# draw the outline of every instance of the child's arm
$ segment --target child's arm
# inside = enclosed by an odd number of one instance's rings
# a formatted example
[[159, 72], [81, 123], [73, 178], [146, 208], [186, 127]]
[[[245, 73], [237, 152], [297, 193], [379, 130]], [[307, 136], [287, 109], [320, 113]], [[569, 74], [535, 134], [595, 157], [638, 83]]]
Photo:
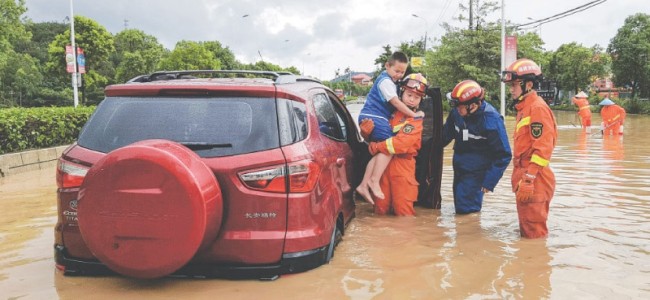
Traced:
[[408, 106], [401, 101], [398, 97], [394, 97], [389, 100], [390, 104], [394, 106], [397, 110], [405, 114], [406, 116], [414, 118], [417, 117], [424, 117], [424, 112], [420, 111], [417, 112], [417, 113], [408, 108]]

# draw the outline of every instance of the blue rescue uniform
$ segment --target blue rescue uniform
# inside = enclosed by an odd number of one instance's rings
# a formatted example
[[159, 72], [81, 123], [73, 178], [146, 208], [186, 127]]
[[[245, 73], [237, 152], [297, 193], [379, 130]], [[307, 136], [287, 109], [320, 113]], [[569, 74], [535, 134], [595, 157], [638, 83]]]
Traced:
[[443, 142], [445, 146], [455, 139], [453, 161], [454, 176], [453, 185], [454, 202], [456, 213], [463, 214], [481, 211], [483, 197], [482, 186], [492, 192], [512, 159], [512, 155], [510, 146], [502, 117], [491, 104], [483, 101], [481, 106], [475, 113], [462, 118], [456, 109], [452, 109], [447, 118], [443, 128]]
[[[389, 123], [392, 113], [396, 110], [388, 101], [391, 99], [385, 99], [379, 88], [380, 83], [384, 80], [390, 80], [392, 83], [392, 79], [385, 70], [377, 78], [366, 98], [366, 101], [358, 117], [358, 122], [360, 125], [362, 120], [368, 118], [373, 120], [375, 126], [370, 137], [372, 142], [383, 141], [393, 136], [392, 128]], [[396, 93], [398, 89], [397, 85], [395, 85]]]

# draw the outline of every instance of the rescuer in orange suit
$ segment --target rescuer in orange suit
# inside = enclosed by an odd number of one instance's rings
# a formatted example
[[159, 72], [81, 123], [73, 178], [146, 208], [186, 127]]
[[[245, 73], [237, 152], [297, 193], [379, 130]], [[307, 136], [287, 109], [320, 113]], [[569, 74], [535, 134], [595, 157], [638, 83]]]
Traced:
[[579, 108], [577, 113], [581, 119], [581, 123], [583, 130], [589, 130], [591, 125], [591, 119], [592, 115], [590, 105], [587, 96], [588, 95], [581, 91], [572, 98], [572, 102]]
[[514, 132], [512, 187], [516, 195], [516, 200], [521, 236], [527, 238], [542, 238], [548, 235], [547, 221], [549, 210], [549, 206], [555, 190], [555, 177], [549, 165], [552, 153], [557, 141], [557, 127], [555, 117], [546, 102], [538, 96], [535, 89], [543, 78], [540, 67], [530, 59], [521, 58], [515, 61], [502, 73], [502, 81], [507, 83], [517, 111], [516, 124]]
[[[413, 204], [418, 198], [418, 184], [415, 175], [415, 157], [420, 149], [423, 126], [423, 117], [408, 117], [400, 111], [395, 111], [390, 120], [394, 136], [384, 141], [369, 143], [369, 150], [371, 154], [381, 153], [394, 155], [380, 179], [380, 187], [385, 196], [383, 199], [373, 196], [374, 206], [374, 213], [382, 215], [392, 213], [398, 216], [414, 216], [415, 212]], [[401, 85], [401, 100], [411, 109], [416, 112], [427, 88], [426, 80], [420, 73], [408, 75]], [[374, 125], [371, 119], [366, 119], [360, 125], [362, 135], [369, 135]]]
[[598, 104], [601, 106], [603, 106], [600, 113], [602, 120], [601, 128], [603, 131], [603, 135], [623, 135], [623, 125], [625, 120], [626, 114], [625, 109], [616, 104], [608, 98], [606, 98]]

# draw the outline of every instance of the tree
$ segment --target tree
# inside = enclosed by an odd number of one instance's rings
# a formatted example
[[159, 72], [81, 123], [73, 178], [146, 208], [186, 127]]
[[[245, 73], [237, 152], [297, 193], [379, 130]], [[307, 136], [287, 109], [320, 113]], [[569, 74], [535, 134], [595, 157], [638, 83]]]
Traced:
[[553, 53], [549, 66], [548, 72], [545, 76], [554, 78], [557, 83], [558, 88], [569, 89], [574, 92], [586, 89], [593, 80], [593, 78], [600, 77], [605, 75], [605, 64], [607, 60], [603, 57], [601, 60], [601, 55], [602, 49], [597, 46], [591, 48], [587, 48], [574, 42], [562, 45]]
[[27, 54], [23, 54], [12, 52], [7, 55], [7, 59], [5, 67], [1, 69], [2, 75], [2, 86], [7, 88], [10, 94], [9, 99], [15, 104], [22, 106], [38, 106], [38, 104], [33, 102], [34, 95], [38, 92], [39, 83], [42, 81], [42, 75], [38, 67], [38, 60]]
[[25, 76], [32, 73], [36, 66], [34, 60], [28, 55], [16, 50], [16, 45], [24, 45], [28, 43], [31, 37], [31, 33], [27, 31], [20, 20], [20, 16], [26, 12], [25, 1], [23, 0], [16, 1], [12, 0], [0, 0], [0, 97], [3, 101], [3, 105], [10, 106], [14, 105], [19, 101], [14, 101], [14, 95], [21, 92], [24, 88], [23, 83], [18, 81]]
[[241, 65], [241, 69], [245, 70], [266, 71], [283, 72], [281, 71], [289, 72], [293, 74], [300, 74], [300, 72], [297, 68], [293, 66], [286, 68], [284, 68], [278, 65], [273, 64], [269, 62], [261, 61], [257, 61], [257, 62], [253, 64], [249, 64]]
[[374, 60], [375, 65], [379, 65], [381, 69], [384, 65], [389, 59], [393, 52], [391, 49], [391, 47], [388, 43], [387, 45], [382, 46], [383, 50], [383, 53], [377, 58]]
[[20, 16], [26, 12], [25, 0], [0, 0], [0, 53], [4, 53], [14, 50], [14, 45], [21, 43], [25, 43], [29, 41], [31, 37], [31, 33], [26, 30], [24, 25], [20, 20]]
[[[440, 45], [433, 47], [432, 51], [427, 52], [426, 58], [427, 64], [424, 69], [429, 81], [441, 87], [442, 91], [451, 91], [458, 82], [467, 79], [474, 79], [492, 95], [497, 95], [500, 87], [499, 75], [500, 71], [500, 57], [501, 46], [500, 27], [495, 24], [489, 24], [477, 30], [472, 30], [447, 27], [447, 32], [441, 39]], [[540, 64], [544, 63], [544, 53], [541, 47], [543, 42], [535, 34], [527, 33], [518, 36], [518, 57], [526, 57], [534, 60]]]
[[155, 37], [144, 33], [143, 31], [135, 29], [127, 29], [120, 32], [114, 37], [115, 49], [116, 50], [113, 56], [113, 65], [116, 66], [115, 82], [124, 82], [139, 75], [151, 73], [155, 71], [158, 63], [166, 52], [166, 50], [158, 41]]
[[236, 59], [234, 53], [227, 47], [223, 47], [221, 43], [217, 41], [208, 41], [202, 43], [206, 49], [212, 53], [216, 59], [218, 59], [221, 63], [221, 68], [227, 70], [233, 70], [239, 68], [240, 64]]
[[209, 49], [202, 43], [191, 41], [179, 41], [169, 55], [163, 58], [159, 63], [158, 68], [162, 70], [221, 70], [221, 63]]
[[643, 97], [650, 97], [650, 64], [648, 60], [650, 56], [650, 15], [639, 13], [626, 18], [624, 24], [610, 42], [607, 51], [611, 56], [612, 60], [612, 70], [614, 83], [619, 86], [628, 86], [632, 88], [632, 98], [634, 98], [637, 92]]
[[[113, 36], [102, 26], [93, 20], [82, 16], [74, 16], [75, 28], [75, 40], [76, 46], [84, 50], [86, 61], [86, 73], [83, 77], [84, 81], [82, 90], [85, 98], [87, 97], [89, 104], [96, 103], [101, 100], [106, 83], [109, 83], [109, 79], [114, 77], [115, 69], [109, 58], [115, 50]], [[68, 29], [62, 34], [57, 35], [48, 48], [48, 61], [46, 65], [46, 77], [51, 77], [51, 80], [58, 80], [61, 85], [67, 89], [71, 89], [69, 84], [70, 80], [70, 74], [66, 72], [65, 50], [65, 46], [70, 44], [70, 30]]]
[[30, 41], [26, 43], [16, 45], [16, 51], [20, 53], [26, 53], [39, 60], [40, 63], [44, 65], [48, 59], [48, 45], [53, 41], [54, 37], [65, 32], [70, 27], [67, 24], [54, 22], [45, 22], [39, 23], [27, 22], [24, 27], [30, 32], [32, 37]]

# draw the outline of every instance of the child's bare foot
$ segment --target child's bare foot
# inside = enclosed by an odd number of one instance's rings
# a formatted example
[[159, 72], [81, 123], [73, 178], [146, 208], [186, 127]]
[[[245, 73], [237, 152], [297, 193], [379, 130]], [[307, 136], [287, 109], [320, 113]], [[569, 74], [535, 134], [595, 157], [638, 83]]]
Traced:
[[368, 186], [373, 195], [377, 197], [377, 198], [384, 199], [384, 195], [382, 191], [380, 186], [376, 183], [373, 184], [371, 181]]
[[360, 185], [356, 188], [356, 192], [363, 197], [364, 200], [369, 203], [374, 205], [374, 202], [371, 195], [367, 185], [362, 185], [364, 184]]

